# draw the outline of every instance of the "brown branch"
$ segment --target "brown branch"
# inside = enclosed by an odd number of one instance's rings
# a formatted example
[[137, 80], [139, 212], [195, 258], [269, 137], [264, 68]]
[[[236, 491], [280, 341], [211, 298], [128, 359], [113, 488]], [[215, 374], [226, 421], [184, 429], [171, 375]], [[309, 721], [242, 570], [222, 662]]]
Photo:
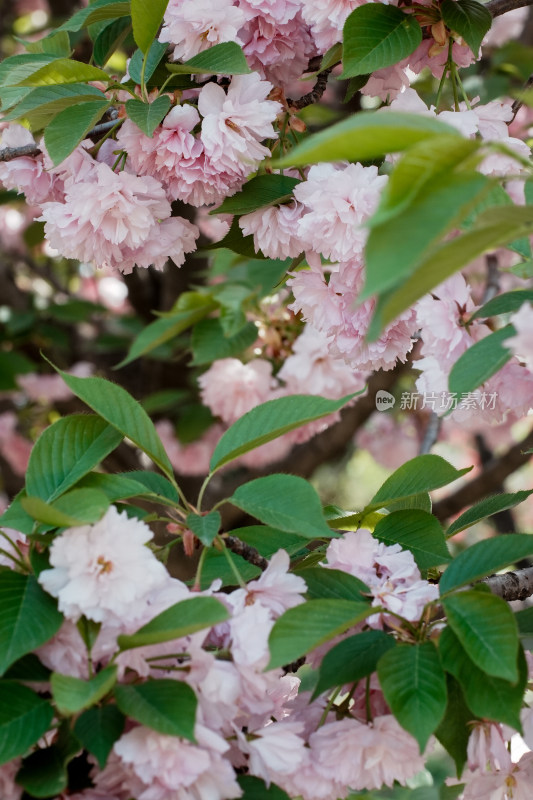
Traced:
[[486, 496], [501, 489], [501, 485], [508, 476], [527, 462], [531, 456], [523, 451], [533, 448], [533, 429], [522, 441], [512, 447], [501, 457], [493, 459], [486, 465], [481, 474], [459, 489], [453, 494], [434, 504], [433, 513], [441, 522], [458, 513], [465, 507], [474, 503]]
[[0, 162], [6, 162], [19, 157], [35, 157], [41, 154], [40, 148], [36, 145], [26, 145], [18, 147], [10, 147], [0, 150]]
[[318, 74], [316, 82], [312, 90], [297, 100], [287, 99], [287, 103], [290, 109], [294, 111], [298, 111], [310, 105], [317, 103], [322, 97], [326, 89], [328, 78], [332, 68], [329, 68]]
[[263, 571], [268, 567], [268, 560], [260, 554], [258, 550], [247, 544], [238, 538], [232, 535], [224, 535], [223, 540], [229, 550], [238, 555], [251, 564], [257, 567]]
[[493, 18], [499, 16], [516, 9], [533, 5], [533, 0], [491, 0], [484, 6], [491, 14]]
[[492, 593], [507, 601], [525, 600], [533, 594], [533, 567], [528, 567], [521, 570], [508, 572], [501, 575], [494, 575], [484, 579], [482, 582], [488, 585]]

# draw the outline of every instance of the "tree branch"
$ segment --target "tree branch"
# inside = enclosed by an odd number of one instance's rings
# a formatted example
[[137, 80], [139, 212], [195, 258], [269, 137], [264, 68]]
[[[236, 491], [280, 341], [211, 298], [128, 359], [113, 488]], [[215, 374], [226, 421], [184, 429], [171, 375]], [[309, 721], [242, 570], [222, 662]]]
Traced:
[[501, 575], [494, 575], [484, 579], [482, 582], [488, 585], [492, 593], [507, 601], [525, 600], [533, 594], [533, 567], [528, 567], [521, 570], [508, 572]]
[[434, 504], [432, 513], [442, 522], [460, 511], [468, 505], [472, 504], [486, 496], [501, 489], [502, 482], [512, 473], [527, 462], [531, 456], [523, 451], [533, 448], [533, 429], [522, 441], [512, 447], [501, 457], [493, 459], [486, 465], [481, 474], [459, 489], [453, 494]]
[[516, 9], [533, 5], [533, 0], [491, 0], [484, 6], [491, 14], [493, 18], [499, 16]]
[[0, 150], [0, 162], [6, 162], [19, 157], [35, 157], [41, 154], [40, 148], [36, 145], [26, 145], [18, 147], [10, 147]]
[[310, 105], [317, 103], [322, 97], [327, 86], [328, 78], [332, 68], [330, 68], [318, 74], [315, 85], [312, 90], [298, 99], [297, 100], [287, 99], [287, 103], [290, 109], [296, 111], [300, 110]]

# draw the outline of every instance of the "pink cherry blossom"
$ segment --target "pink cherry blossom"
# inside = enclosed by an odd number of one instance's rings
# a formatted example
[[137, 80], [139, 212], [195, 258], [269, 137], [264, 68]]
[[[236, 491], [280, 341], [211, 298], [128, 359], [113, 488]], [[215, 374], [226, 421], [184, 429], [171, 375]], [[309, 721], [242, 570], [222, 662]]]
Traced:
[[337, 42], [342, 41], [342, 32], [344, 24], [348, 16], [358, 5], [362, 5], [365, 0], [307, 0], [303, 3], [302, 11], [305, 21], [311, 26], [311, 30], [320, 52], [324, 52]]
[[15, 412], [7, 411], [0, 414], [0, 453], [16, 475], [24, 475], [26, 471], [32, 447], [32, 443], [26, 439], [16, 431], [18, 420]]
[[250, 67], [273, 84], [287, 88], [302, 75], [310, 58], [317, 54], [316, 47], [308, 26], [299, 12], [289, 20], [278, 23], [267, 16], [258, 15], [249, 20], [240, 33], [244, 43], [243, 49]]
[[83, 615], [97, 622], [116, 622], [121, 625], [139, 616], [138, 605], [157, 584], [163, 582], [167, 575], [165, 568], [145, 545], [153, 536], [152, 531], [140, 520], [127, 517], [126, 512], [119, 512], [111, 506], [98, 523], [68, 529], [55, 538], [50, 548], [50, 563], [53, 568], [40, 572], [39, 581], [45, 590], [59, 600], [58, 607], [67, 618], [75, 622]]
[[461, 779], [467, 783], [461, 796], [462, 800], [507, 800], [530, 800], [533, 777], [533, 753], [529, 752], [523, 755], [518, 763], [496, 772], [486, 772], [478, 770], [463, 775]]
[[248, 411], [269, 399], [274, 383], [272, 376], [272, 367], [269, 362], [259, 359], [255, 359], [245, 364], [234, 358], [216, 360], [212, 365], [198, 380], [201, 390], [202, 402], [217, 416], [229, 425]]
[[57, 633], [47, 642], [35, 651], [41, 662], [51, 670], [67, 675], [85, 680], [89, 678], [89, 666], [87, 649], [78, 629], [72, 621], [65, 619]]
[[276, 24], [283, 24], [288, 22], [294, 18], [298, 13], [302, 6], [301, 0], [240, 0], [240, 6], [249, 17], [255, 16], [260, 17]]
[[[43, 404], [47, 404], [69, 400], [74, 394], [59, 374], [48, 374], [26, 373], [17, 376], [17, 384], [23, 391], [26, 398], [33, 402]], [[78, 377], [89, 377], [93, 371], [93, 365], [88, 362], [78, 362], [68, 371], [72, 374]]]
[[251, 736], [239, 735], [240, 750], [249, 756], [248, 765], [250, 773], [263, 779], [268, 786], [271, 781], [277, 782], [281, 776], [292, 774], [298, 770], [306, 755], [304, 747], [305, 743], [301, 735], [304, 726], [301, 722], [282, 721], [272, 723], [261, 729], [250, 731]]
[[165, 12], [163, 28], [158, 41], [171, 43], [175, 45], [173, 53], [174, 60], [187, 60], [216, 44], [233, 41], [243, 44], [236, 34], [246, 20], [246, 16], [242, 9], [236, 6], [232, 0], [217, 0], [217, 4], [213, 5], [209, 0], [170, 0]]
[[156, 423], [156, 429], [162, 441], [170, 461], [176, 472], [182, 475], [206, 475], [209, 471], [209, 462], [214, 449], [224, 430], [221, 424], [213, 425], [195, 441], [183, 445], [176, 436], [172, 423], [168, 420], [163, 419]]
[[501, 724], [485, 721], [475, 723], [468, 741], [468, 768], [473, 771], [477, 769], [484, 771], [510, 770], [512, 766], [511, 757], [504, 738]]
[[[45, 168], [42, 155], [35, 157], [18, 157], [6, 162], [0, 163], [0, 181], [6, 189], [12, 189], [24, 194], [28, 204], [38, 206], [52, 198], [54, 189], [54, 177]], [[37, 145], [31, 133], [24, 127], [13, 123], [3, 131], [0, 143], [0, 148], [19, 147], [27, 145]]]
[[378, 97], [384, 102], [395, 99], [403, 90], [409, 87], [409, 80], [404, 70], [398, 63], [393, 66], [377, 70], [371, 74], [367, 82], [360, 91], [365, 95], [374, 97]]
[[290, 560], [286, 550], [279, 550], [272, 557], [267, 568], [258, 579], [248, 583], [246, 590], [242, 589], [234, 591], [231, 595], [231, 601], [234, 608], [243, 608], [257, 602], [269, 609], [274, 617], [278, 617], [286, 610], [304, 602], [303, 595], [307, 589], [304, 579], [288, 572], [290, 565]]
[[245, 236], [253, 234], [255, 251], [261, 250], [266, 257], [277, 259], [296, 258], [303, 250], [303, 244], [296, 232], [298, 221], [301, 217], [303, 209], [302, 205], [294, 201], [290, 203], [278, 206], [273, 206], [246, 214], [239, 218], [239, 225]]

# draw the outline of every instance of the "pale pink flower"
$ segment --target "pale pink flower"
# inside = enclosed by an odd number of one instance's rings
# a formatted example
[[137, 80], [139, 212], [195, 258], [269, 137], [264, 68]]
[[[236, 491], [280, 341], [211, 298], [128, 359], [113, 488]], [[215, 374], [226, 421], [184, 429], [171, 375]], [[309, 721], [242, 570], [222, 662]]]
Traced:
[[217, 734], [198, 724], [195, 729], [195, 737], [198, 744], [193, 744], [178, 737], [163, 735], [143, 726], [137, 727], [122, 736], [114, 746], [114, 751], [144, 784], [145, 788], [136, 795], [137, 800], [199, 800], [204, 797], [213, 800], [232, 800], [241, 796], [242, 792], [235, 779], [235, 775], [230, 763], [222, 756], [228, 749], [227, 743]]
[[26, 471], [33, 444], [15, 431], [18, 423], [17, 415], [9, 410], [0, 414], [0, 453], [16, 475], [24, 475]]
[[143, 790], [144, 786], [143, 782], [137, 777], [132, 768], [119, 758], [117, 754], [112, 750], [108, 758], [105, 768], [100, 771], [96, 766], [91, 772], [91, 778], [95, 786], [96, 800], [129, 800], [133, 797], [137, 797], [138, 793]]
[[232, 41], [242, 44], [237, 34], [246, 20], [246, 15], [242, 9], [236, 6], [232, 0], [218, 0], [215, 5], [208, 0], [170, 0], [165, 12], [163, 28], [159, 36], [159, 41], [175, 44], [173, 55], [174, 60], [188, 60], [197, 54], [219, 43]]
[[235, 613], [229, 624], [231, 636], [231, 650], [234, 662], [240, 667], [252, 667], [258, 670], [263, 669], [267, 664], [269, 660], [268, 637], [274, 624], [274, 618], [269, 608], [258, 602], [243, 608]]
[[241, 30], [241, 36], [244, 42], [243, 50], [251, 68], [274, 85], [289, 88], [291, 84], [301, 76], [307, 66], [309, 59], [316, 54], [316, 47], [308, 27], [299, 13], [286, 22], [276, 22], [267, 17], [259, 15], [252, 18]]
[[202, 402], [210, 409], [215, 416], [219, 416], [228, 425], [256, 406], [270, 399], [274, 381], [272, 377], [272, 365], [265, 360], [255, 359], [245, 364], [234, 358], [216, 360], [212, 365], [198, 380], [201, 391]]
[[253, 234], [255, 251], [261, 250], [266, 257], [277, 259], [296, 258], [303, 250], [303, 244], [296, 232], [298, 222], [302, 214], [303, 206], [293, 200], [291, 203], [278, 206], [270, 206], [244, 215], [239, 218], [239, 225], [245, 236]]
[[378, 463], [390, 470], [398, 469], [404, 463], [419, 454], [420, 443], [418, 433], [414, 422], [407, 417], [397, 418], [389, 414], [378, 412], [373, 414], [368, 423], [357, 432], [355, 440], [357, 445], [360, 449], [367, 450]]
[[485, 36], [482, 43], [483, 48], [488, 47], [498, 47], [512, 41], [518, 40], [526, 22], [528, 14], [526, 8], [517, 8], [511, 10], [503, 15], [495, 17], [492, 21], [492, 26]]
[[531, 800], [531, 787], [533, 783], [533, 753], [529, 752], [523, 755], [518, 763], [497, 772], [484, 772], [480, 770], [464, 774], [461, 779], [467, 783], [461, 796], [462, 800]]
[[4, 800], [20, 800], [23, 793], [23, 787], [15, 783], [15, 777], [21, 766], [21, 759], [17, 758], [6, 763], [0, 766], [0, 797]]
[[531, 749], [533, 749], [533, 707], [527, 707], [522, 709], [520, 716], [521, 721], [523, 730], [523, 738], [527, 746]]
[[137, 519], [127, 517], [126, 512], [119, 513], [114, 506], [110, 507], [101, 520], [94, 524], [68, 529], [55, 538], [50, 548], [50, 562], [53, 567], [40, 573], [39, 581], [45, 590], [59, 600], [58, 607], [67, 618], [75, 622], [83, 615], [97, 622], [116, 622], [120, 625], [137, 618], [140, 614], [137, 606], [156, 585], [166, 579], [167, 573], [164, 567], [145, 544], [152, 538], [153, 534], [146, 524]]
[[256, 16], [278, 24], [286, 23], [293, 19], [298, 13], [302, 6], [301, 0], [240, 0], [240, 6], [249, 17]]
[[496, 722], [481, 721], [475, 723], [468, 741], [468, 768], [473, 771], [477, 769], [483, 772], [500, 770], [509, 771], [512, 766], [511, 757], [504, 739], [502, 726]]
[[[424, 355], [438, 355], [439, 360], [455, 360], [472, 342], [470, 331], [472, 327], [467, 328], [463, 323], [468, 320], [476, 309], [471, 297], [471, 288], [461, 273], [456, 273], [436, 288], [429, 294], [419, 300], [415, 307], [417, 324], [422, 330], [422, 337], [424, 344], [422, 351]], [[471, 324], [476, 328], [480, 326], [479, 321]]]
[[396, 64], [376, 71], [371, 74], [369, 79], [365, 85], [360, 90], [362, 94], [374, 97], [378, 97], [384, 102], [395, 99], [403, 90], [409, 87], [409, 80], [404, 69], [400, 65]]
[[362, 226], [376, 210], [381, 193], [387, 181], [387, 176], [380, 176], [376, 167], [365, 167], [357, 163], [339, 167], [332, 164], [325, 163], [310, 167], [307, 179], [296, 186], [294, 192], [295, 199], [305, 205], [305, 211], [298, 224], [298, 235], [307, 246], [333, 260], [347, 260], [361, 255], [369, 232]]
[[[45, 168], [42, 155], [35, 157], [19, 157], [6, 162], [0, 163], [0, 181], [6, 189], [13, 189], [25, 195], [28, 204], [38, 206], [47, 200], [52, 199], [54, 182], [54, 178]], [[19, 147], [29, 145], [37, 145], [30, 131], [18, 124], [12, 124], [3, 130], [0, 144], [0, 148]]]
[[342, 41], [342, 32], [345, 21], [354, 8], [363, 4], [364, 0], [306, 0], [302, 5], [302, 12], [305, 20], [310, 26], [318, 48], [320, 52], [324, 52], [337, 42]]
[[112, 266], [128, 273], [135, 264], [146, 267], [153, 263], [160, 268], [169, 254], [180, 266], [184, 259], [184, 252], [191, 252], [195, 247], [194, 241], [198, 233], [196, 226], [178, 217], [170, 219], [171, 208], [160, 183], [149, 176], [140, 177], [124, 172], [116, 174], [104, 163], [95, 164], [88, 181], [65, 185], [65, 203], [53, 202], [42, 204], [46, 235], [51, 245], [65, 256], [84, 261], [94, 261], [97, 266]]
[[[23, 558], [29, 554], [29, 541], [24, 533], [3, 526], [0, 530], [0, 552], [0, 565], [13, 569], [18, 569], [10, 555], [21, 561], [21, 552]], [[4, 511], [7, 506], [7, 501], [6, 505], [3, 509], [3, 503], [0, 503], [0, 514]]]
[[315, 755], [311, 749], [307, 748], [305, 752], [304, 760], [296, 771], [291, 774], [279, 777], [277, 783], [292, 797], [300, 797], [304, 800], [338, 800], [347, 796], [348, 788], [339, 781], [334, 771], [326, 775], [319, 771]]
[[230, 597], [233, 608], [241, 610], [245, 607], [257, 602], [269, 609], [274, 617], [280, 616], [283, 612], [304, 602], [302, 595], [307, 589], [305, 581], [301, 577], [289, 573], [290, 560], [286, 550], [280, 550], [271, 557], [268, 567], [259, 578], [247, 584], [247, 588], [234, 591]]
[[[448, 56], [448, 48], [446, 45], [436, 52], [434, 47], [435, 43], [433, 38], [424, 39], [414, 52], [407, 58], [409, 69], [417, 75], [427, 66], [435, 78], [441, 78]], [[452, 47], [452, 57], [455, 64], [460, 68], [464, 68], [470, 66], [478, 57], [472, 52], [468, 46], [460, 44], [454, 41]], [[433, 51], [431, 56], [429, 50]]]
[[170, 461], [176, 472], [182, 475], [206, 475], [209, 471], [209, 465], [211, 456], [215, 447], [223, 432], [223, 427], [219, 424], [212, 425], [196, 440], [187, 444], [182, 444], [176, 436], [172, 423], [168, 420], [161, 420], [156, 423], [156, 429], [162, 441]]
[[[288, 273], [291, 277], [287, 280], [287, 284], [291, 289], [295, 298], [295, 303], [290, 306], [295, 312], [300, 311], [304, 319], [308, 321], [316, 330], [324, 332], [327, 336], [329, 331], [343, 324], [343, 308], [340, 304], [337, 294], [331, 290], [325, 279], [324, 270], [320, 263], [320, 258], [313, 258], [311, 253], [306, 253], [309, 266], [309, 270], [301, 270], [295, 273]], [[329, 265], [328, 270], [332, 273], [338, 270], [338, 265]], [[358, 264], [355, 269], [363, 269], [362, 264]]]
[[271, 152], [259, 142], [267, 138], [277, 138], [277, 134], [272, 125], [277, 115], [282, 109], [281, 104], [265, 99], [273, 87], [269, 82], [261, 80], [258, 74], [254, 72], [250, 74], [234, 76], [226, 94], [223, 88], [213, 83], [208, 83], [201, 89], [198, 100], [198, 108], [203, 118], [200, 136], [208, 156], [219, 161], [221, 166], [232, 171], [243, 167], [250, 171]]
[[56, 672], [85, 680], [89, 678], [89, 669], [87, 649], [76, 625], [70, 619], [65, 619], [57, 633], [47, 642], [35, 651], [41, 662], [50, 669]]
[[263, 779], [268, 786], [272, 780], [276, 782], [280, 776], [292, 774], [298, 770], [305, 757], [305, 743], [301, 735], [303, 728], [303, 724], [299, 722], [284, 721], [272, 723], [261, 729], [250, 731], [251, 737], [238, 733], [239, 744], [241, 751], [249, 755], [248, 764], [250, 774], [255, 775]]

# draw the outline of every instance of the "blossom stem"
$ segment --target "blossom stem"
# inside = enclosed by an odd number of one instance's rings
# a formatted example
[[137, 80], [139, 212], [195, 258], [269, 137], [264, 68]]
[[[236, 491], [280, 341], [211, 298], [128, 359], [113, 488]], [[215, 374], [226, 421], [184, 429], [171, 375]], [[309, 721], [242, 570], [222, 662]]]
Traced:
[[226, 559], [240, 587], [247, 591], [247, 587], [246, 584], [233, 560], [229, 550], [226, 546], [223, 539], [217, 535], [215, 541], [219, 542], [222, 546], [223, 552]]
[[373, 716], [371, 708], [370, 699], [370, 680], [371, 676], [369, 674], [366, 678], [365, 687], [365, 704], [367, 719], [367, 723], [374, 721], [373, 720]]
[[330, 697], [318, 724], [317, 729], [321, 727], [325, 722], [330, 711], [335, 701], [341, 690], [341, 686], [339, 686]]
[[200, 491], [198, 497], [197, 504], [198, 512], [200, 512], [202, 507], [202, 502], [204, 494], [211, 477], [210, 473], [205, 479], [200, 489]]
[[196, 572], [195, 577], [194, 583], [192, 589], [194, 591], [200, 591], [201, 587], [201, 576], [203, 567], [207, 553], [209, 548], [204, 547], [201, 552]]

